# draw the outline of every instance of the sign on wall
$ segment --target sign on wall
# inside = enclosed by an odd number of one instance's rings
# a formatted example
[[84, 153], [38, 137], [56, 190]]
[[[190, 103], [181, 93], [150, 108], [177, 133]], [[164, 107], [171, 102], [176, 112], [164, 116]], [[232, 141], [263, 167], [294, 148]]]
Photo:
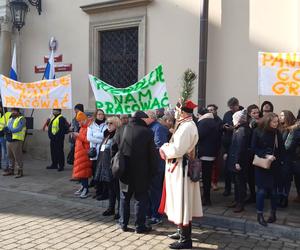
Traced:
[[11, 79], [0, 74], [0, 84], [2, 101], [4, 107], [16, 107], [20, 108], [41, 109], [72, 109], [71, 75], [69, 75], [56, 79], [50, 80], [44, 80], [35, 82], [25, 83], [18, 82]]
[[95, 96], [96, 102], [96, 108], [103, 109], [106, 114], [130, 114], [138, 110], [148, 110], [162, 108], [169, 106], [169, 100], [166, 88], [162, 65], [159, 66], [139, 81], [136, 83], [126, 88], [116, 88], [95, 77], [96, 76], [89, 75], [90, 82]]
[[258, 61], [258, 81], [259, 95], [267, 95], [272, 96], [276, 95], [281, 96], [300, 96], [300, 53], [277, 53], [259, 52]]

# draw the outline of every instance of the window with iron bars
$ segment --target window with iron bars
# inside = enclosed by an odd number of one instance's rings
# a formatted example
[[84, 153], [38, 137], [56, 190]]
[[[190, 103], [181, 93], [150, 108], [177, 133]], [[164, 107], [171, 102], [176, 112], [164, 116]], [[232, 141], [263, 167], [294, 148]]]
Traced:
[[99, 73], [100, 79], [111, 85], [115, 87], [122, 88], [127, 87], [137, 82], [138, 80], [138, 27], [133, 27], [131, 28], [127, 28], [114, 30], [102, 31], [100, 32], [99, 59], [100, 57], [99, 68]]

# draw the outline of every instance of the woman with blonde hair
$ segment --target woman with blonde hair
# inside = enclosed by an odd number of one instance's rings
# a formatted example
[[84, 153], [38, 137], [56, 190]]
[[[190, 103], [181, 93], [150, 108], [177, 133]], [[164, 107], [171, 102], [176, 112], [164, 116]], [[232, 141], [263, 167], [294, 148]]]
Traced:
[[108, 189], [109, 205], [108, 209], [103, 213], [103, 216], [108, 216], [115, 215], [115, 219], [119, 219], [119, 212], [115, 213], [115, 204], [117, 200], [119, 208], [119, 202], [120, 198], [119, 193], [119, 181], [113, 177], [111, 169], [111, 150], [113, 143], [113, 138], [117, 129], [122, 125], [121, 120], [115, 116], [111, 117], [107, 118], [106, 122], [107, 128], [104, 132], [104, 138], [101, 144], [96, 166], [95, 181], [98, 183], [102, 182]]

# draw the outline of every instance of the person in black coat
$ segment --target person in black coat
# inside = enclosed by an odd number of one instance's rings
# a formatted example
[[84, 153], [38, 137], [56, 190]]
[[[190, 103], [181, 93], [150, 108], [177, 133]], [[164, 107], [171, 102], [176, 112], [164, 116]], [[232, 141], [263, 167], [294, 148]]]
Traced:
[[286, 153], [288, 156], [291, 163], [292, 169], [292, 174], [294, 178], [297, 192], [297, 197], [293, 200], [296, 202], [300, 202], [300, 122], [298, 121], [297, 123], [289, 128], [290, 131], [286, 139], [285, 144]]
[[[237, 98], [233, 97], [228, 100], [227, 104], [229, 108], [229, 112], [228, 110], [224, 115], [223, 120], [223, 132], [224, 130], [222, 141], [222, 145], [225, 152], [228, 152], [231, 142], [233, 130], [234, 129], [232, 119], [233, 114], [238, 111], [244, 109], [243, 107], [239, 105], [239, 101]], [[232, 178], [231, 173], [226, 167], [226, 163], [225, 166], [224, 172], [225, 176], [225, 190], [223, 194], [225, 196], [229, 196], [231, 193], [231, 188]], [[226, 161], [226, 155], [224, 155], [224, 161]]]
[[[255, 165], [255, 180], [257, 188], [256, 202], [257, 214], [257, 219], [259, 223], [264, 226], [267, 226], [267, 223], [272, 223], [276, 221], [277, 197], [276, 185], [279, 178], [278, 173], [280, 173], [281, 163], [281, 159], [283, 151], [283, 143], [281, 135], [278, 129], [279, 120], [277, 115], [273, 113], [268, 113], [261, 119], [257, 127], [253, 133], [251, 146], [253, 151], [258, 157], [263, 158], [269, 158], [272, 162], [270, 169], [264, 169]], [[267, 192], [270, 196], [271, 204], [271, 214], [267, 222], [264, 219], [263, 215], [264, 209], [264, 199]]]
[[[291, 187], [293, 177], [292, 173], [293, 163], [292, 159], [294, 155], [290, 154], [291, 153], [285, 150], [282, 158], [283, 162], [283, 164], [282, 171], [280, 175], [281, 177], [279, 180], [277, 192], [278, 192], [278, 196], [279, 200], [278, 202], [278, 206], [284, 208], [288, 206], [288, 199]], [[296, 119], [292, 112], [288, 110], [284, 110], [280, 113], [279, 118], [280, 125], [280, 130], [283, 141], [283, 143], [285, 143], [289, 134], [291, 126], [295, 125], [296, 121]]]
[[[247, 169], [247, 180], [249, 188], [250, 194], [245, 203], [249, 204], [251, 203], [255, 203], [256, 201], [255, 179], [255, 173], [254, 168], [252, 164], [254, 158], [254, 154], [251, 149], [251, 143], [250, 141], [248, 146], [249, 154], [249, 163]], [[250, 138], [252, 138], [252, 135], [254, 130], [257, 126], [257, 124], [260, 118], [260, 112], [259, 108], [256, 104], [252, 104], [247, 107], [248, 119], [251, 135], [250, 133]]]
[[213, 164], [217, 156], [220, 146], [220, 141], [221, 141], [218, 124], [215, 122], [213, 114], [209, 112], [206, 108], [199, 111], [200, 118], [197, 124], [199, 137], [198, 146], [197, 144], [198, 152], [198, 157], [202, 163], [202, 173], [203, 187], [203, 191], [202, 206], [211, 205], [210, 192], [211, 186], [212, 172]]
[[129, 222], [130, 212], [130, 200], [134, 193], [135, 205], [136, 216], [135, 223], [137, 233], [142, 233], [151, 231], [151, 227], [145, 225], [149, 199], [148, 194], [149, 187], [153, 177], [157, 173], [158, 159], [159, 156], [155, 148], [153, 132], [148, 127], [145, 121], [146, 118], [150, 118], [142, 111], [138, 111], [133, 114], [132, 118], [127, 126], [123, 127], [116, 133], [115, 138], [116, 143], [120, 146], [123, 140], [123, 145], [121, 149], [124, 155], [126, 167], [124, 173], [120, 178], [120, 219], [119, 221], [121, 229], [125, 231], [129, 230], [127, 226]]
[[231, 145], [229, 149], [227, 160], [227, 167], [232, 173], [233, 178], [234, 182], [235, 192], [235, 202], [230, 207], [235, 208], [234, 212], [237, 213], [244, 211], [244, 206], [246, 195], [246, 182], [247, 171], [249, 163], [249, 153], [250, 129], [247, 120], [247, 110], [237, 111], [233, 116], [233, 122], [234, 128]]
[[213, 164], [212, 173], [212, 187], [213, 191], [217, 191], [218, 189], [218, 183], [221, 167], [223, 164], [223, 156], [221, 150], [221, 145], [223, 130], [223, 121], [218, 115], [218, 106], [215, 104], [208, 104], [207, 107], [208, 111], [213, 114], [214, 118], [215, 123], [216, 121], [217, 126], [219, 129], [219, 146], [218, 144], [219, 149], [217, 155], [217, 156]]
[[64, 143], [65, 135], [68, 131], [68, 124], [66, 120], [61, 114], [61, 109], [53, 109], [53, 117], [50, 121], [50, 122], [48, 126], [48, 136], [50, 140], [51, 158], [52, 162], [50, 166], [47, 166], [47, 169], [56, 169], [59, 171], [63, 171], [64, 169], [65, 162], [64, 151]]

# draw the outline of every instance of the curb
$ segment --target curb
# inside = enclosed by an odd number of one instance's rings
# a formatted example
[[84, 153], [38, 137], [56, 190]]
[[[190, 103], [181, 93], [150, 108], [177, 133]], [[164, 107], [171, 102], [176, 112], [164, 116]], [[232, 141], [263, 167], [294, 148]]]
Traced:
[[206, 226], [215, 228], [223, 230], [239, 231], [246, 234], [253, 234], [261, 236], [266, 236], [272, 238], [280, 238], [289, 239], [293, 241], [298, 241], [300, 238], [300, 228], [293, 227], [273, 224], [268, 224], [268, 226], [264, 227], [259, 224], [255, 221], [252, 221], [244, 219], [232, 218], [223, 216], [213, 215], [205, 215], [203, 218], [197, 219], [193, 221], [193, 226], [200, 227]]

